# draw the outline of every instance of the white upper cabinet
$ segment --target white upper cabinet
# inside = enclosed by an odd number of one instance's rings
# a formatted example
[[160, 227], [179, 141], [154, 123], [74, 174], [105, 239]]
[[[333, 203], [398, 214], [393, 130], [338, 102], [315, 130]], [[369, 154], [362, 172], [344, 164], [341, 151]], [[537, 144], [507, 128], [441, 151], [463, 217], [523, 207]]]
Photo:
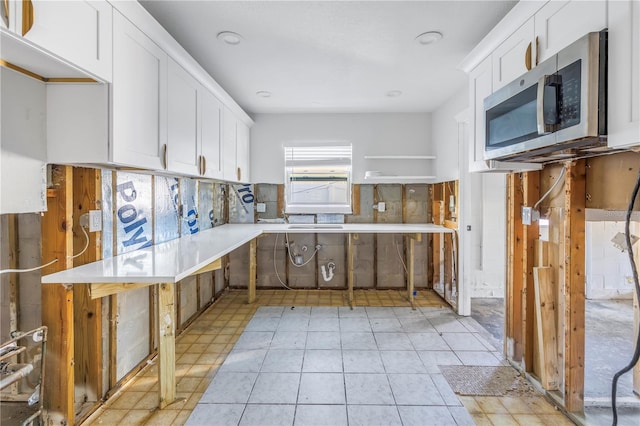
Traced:
[[199, 122], [198, 115], [198, 107], [200, 83], [169, 57], [168, 66], [168, 128], [167, 133], [168, 141], [168, 170], [192, 175], [199, 174], [199, 139], [200, 135], [198, 129]]
[[572, 1], [550, 1], [535, 14], [535, 34], [537, 46], [537, 63], [542, 62], [589, 32], [600, 31], [607, 27], [607, 0], [582, 1], [574, 0]]
[[223, 160], [221, 139], [222, 123], [223, 105], [213, 94], [206, 90], [203, 90], [201, 98], [201, 147], [200, 152], [204, 176], [213, 179], [223, 179]]
[[640, 3], [636, 0], [618, 0], [608, 2], [609, 29], [608, 40], [608, 134], [608, 145], [613, 148], [619, 148], [640, 145]]
[[166, 101], [167, 79], [167, 54], [149, 38], [119, 13], [114, 13], [113, 82], [111, 86], [112, 130], [111, 160], [115, 163], [154, 170], [162, 170], [167, 168], [167, 137], [166, 130], [167, 118]]
[[485, 171], [489, 170], [487, 163], [484, 159], [485, 130], [484, 109], [484, 99], [492, 93], [492, 58], [488, 57], [473, 69], [469, 74], [469, 104], [471, 109], [470, 124], [471, 131], [469, 135], [469, 171], [474, 172]]
[[223, 174], [224, 180], [231, 181], [239, 181], [238, 174], [236, 157], [237, 153], [237, 119], [231, 110], [225, 106], [223, 113]]
[[513, 34], [506, 40], [492, 53], [493, 73], [493, 91], [499, 89], [517, 78], [532, 68], [535, 64], [534, 25], [534, 19], [532, 18], [526, 22]]
[[250, 130], [248, 126], [239, 120], [237, 122], [237, 148], [236, 150], [238, 181], [245, 182], [250, 182]]
[[87, 1], [83, 0], [71, 1], [51, 1], [33, 0], [30, 7], [24, 7], [21, 2], [9, 2], [9, 8], [20, 9], [13, 11], [15, 24], [14, 31], [36, 45], [41, 47], [73, 65], [83, 69], [105, 81], [111, 81], [112, 73], [112, 25], [113, 7], [106, 1]]

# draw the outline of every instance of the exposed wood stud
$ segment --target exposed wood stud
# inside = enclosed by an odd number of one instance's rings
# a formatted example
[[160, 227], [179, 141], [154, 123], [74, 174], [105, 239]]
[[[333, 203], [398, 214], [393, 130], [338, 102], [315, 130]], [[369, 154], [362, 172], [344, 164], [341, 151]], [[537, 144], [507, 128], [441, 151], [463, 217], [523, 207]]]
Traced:
[[522, 324], [524, 283], [523, 282], [523, 227], [520, 212], [520, 208], [523, 204], [522, 178], [519, 174], [512, 173], [508, 176], [507, 184], [507, 273], [505, 315], [505, 351], [507, 358], [521, 363], [523, 354], [523, 334]]
[[[16, 273], [9, 273], [9, 328], [10, 336], [13, 336], [14, 332], [18, 331], [20, 326], [20, 312], [19, 308], [20, 300], [20, 274]], [[19, 228], [18, 215], [11, 213], [8, 217], [8, 229], [9, 251], [8, 255], [9, 259], [8, 267], [11, 269], [19, 269], [18, 255], [19, 251]], [[11, 394], [16, 395], [19, 393], [20, 382], [11, 385]], [[23, 361], [21, 355], [19, 361]]]
[[158, 326], [158, 367], [159, 389], [159, 405], [160, 409], [164, 408], [175, 400], [176, 392], [175, 361], [175, 336], [176, 332], [175, 301], [175, 291], [173, 283], [163, 283], [158, 286], [158, 316], [162, 321]]
[[[538, 222], [536, 221], [528, 225], [523, 225], [522, 234], [523, 241], [522, 248], [522, 267], [523, 293], [525, 300], [522, 307], [523, 310], [522, 315], [524, 339], [523, 344], [523, 362], [526, 371], [534, 371], [534, 355], [535, 351], [534, 340], [536, 328], [535, 303], [536, 298], [534, 285], [533, 268], [535, 264], [535, 245], [539, 235], [539, 229]], [[523, 206], [533, 206], [539, 200], [540, 194], [540, 176], [538, 171], [522, 173]], [[515, 214], [519, 214], [520, 209], [516, 209]]]
[[538, 345], [538, 351], [541, 368], [539, 374], [540, 380], [543, 388], [547, 390], [556, 390], [558, 385], [557, 356], [556, 321], [555, 284], [553, 281], [553, 269], [550, 267], [534, 267], [533, 271], [535, 295], [536, 330]]
[[566, 163], [565, 184], [565, 218], [564, 222], [565, 234], [565, 259], [564, 263], [565, 287], [565, 321], [564, 325], [565, 333], [564, 398], [565, 408], [570, 412], [582, 412], [584, 407], [584, 362], [585, 340], [585, 257], [584, 253], [585, 239], [585, 210], [586, 176], [585, 159]]
[[[44, 406], [46, 423], [73, 425], [75, 421], [74, 400], [74, 351], [73, 290], [61, 284], [47, 284], [41, 286], [41, 296], [42, 324], [48, 327], [48, 339], [46, 359], [47, 373], [44, 377]], [[53, 166], [53, 183], [57, 190], [56, 197], [47, 199], [48, 210], [43, 214], [41, 222], [42, 244], [42, 258], [43, 264], [56, 257], [58, 261], [42, 270], [43, 276], [70, 268], [73, 264], [71, 257], [73, 251], [72, 218], [73, 210], [72, 199], [73, 175], [72, 168], [68, 166]]]
[[257, 270], [257, 239], [255, 238], [250, 241], [249, 246], [249, 263], [250, 261], [249, 270], [248, 297], [248, 303], [251, 304], [256, 301], [256, 292]]
[[[102, 299], [91, 299], [88, 285], [75, 285], [73, 289], [74, 297], [74, 323], [76, 400], [98, 403], [102, 396], [102, 374], [103, 364], [95, 360], [102, 360]], [[92, 210], [100, 210], [102, 195], [101, 171], [97, 169], [75, 168], [73, 174], [73, 179], [74, 233], [74, 248], [85, 247], [85, 236], [80, 227], [80, 217]], [[102, 241], [101, 232], [89, 232], [89, 244], [87, 250], [80, 256], [74, 259], [74, 267], [97, 261], [102, 259]]]

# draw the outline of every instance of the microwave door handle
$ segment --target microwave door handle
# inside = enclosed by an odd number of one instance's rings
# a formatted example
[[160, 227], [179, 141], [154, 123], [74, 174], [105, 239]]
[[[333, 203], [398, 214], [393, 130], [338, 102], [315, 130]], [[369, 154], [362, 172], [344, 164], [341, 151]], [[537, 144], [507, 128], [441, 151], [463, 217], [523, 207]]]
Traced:
[[536, 106], [537, 130], [539, 135], [551, 133], [551, 129], [550, 126], [546, 125], [544, 118], [544, 101], [545, 89], [548, 79], [548, 75], [542, 75], [538, 81], [536, 101]]

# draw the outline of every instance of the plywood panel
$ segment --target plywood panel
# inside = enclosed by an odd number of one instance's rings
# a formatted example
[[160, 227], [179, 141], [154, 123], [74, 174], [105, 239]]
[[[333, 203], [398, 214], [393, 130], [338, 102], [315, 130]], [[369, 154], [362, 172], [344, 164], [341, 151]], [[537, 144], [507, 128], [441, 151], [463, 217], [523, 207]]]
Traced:
[[556, 311], [556, 287], [553, 281], [553, 270], [549, 267], [535, 267], [533, 270], [535, 294], [536, 333], [539, 346], [538, 351], [541, 368], [539, 373], [540, 381], [544, 389], [549, 390], [556, 390], [558, 386], [557, 352], [556, 325], [555, 321]]
[[[629, 196], [633, 188], [640, 165], [640, 152], [624, 152], [611, 155], [591, 158], [587, 160], [586, 194], [587, 192], [586, 208], [627, 211]], [[640, 198], [635, 203], [634, 210], [640, 210]]]
[[523, 201], [522, 181], [520, 174], [509, 174], [507, 181], [507, 254], [508, 258], [507, 267], [507, 283], [505, 309], [505, 328], [506, 332], [505, 339], [506, 353], [507, 357], [516, 362], [521, 362], [523, 354], [523, 293], [524, 285], [523, 256], [523, 229], [520, 211]]

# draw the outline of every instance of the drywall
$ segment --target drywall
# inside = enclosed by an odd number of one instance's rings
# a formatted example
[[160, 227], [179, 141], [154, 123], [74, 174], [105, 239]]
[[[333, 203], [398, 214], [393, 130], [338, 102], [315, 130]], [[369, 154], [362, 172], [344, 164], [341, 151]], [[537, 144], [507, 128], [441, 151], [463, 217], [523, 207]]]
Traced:
[[[586, 297], [590, 299], [633, 299], [633, 276], [627, 252], [624, 252], [615, 246], [612, 240], [617, 234], [620, 239], [624, 233], [625, 226], [624, 222], [604, 221], [597, 221], [593, 222], [586, 222]], [[630, 227], [631, 234], [639, 236], [640, 224], [633, 222]], [[634, 251], [639, 251], [640, 243], [636, 243], [633, 247]]]
[[441, 182], [452, 181], [460, 179], [460, 164], [467, 164], [462, 162], [460, 156], [458, 123], [455, 118], [459, 113], [467, 108], [469, 99], [467, 86], [466, 85], [457, 92], [436, 110], [432, 114], [432, 141], [434, 153], [437, 158], [435, 162], [435, 172], [436, 178], [434, 182]]
[[377, 170], [398, 175], [433, 175], [433, 160], [391, 161], [365, 160], [364, 155], [433, 155], [431, 143], [431, 115], [427, 113], [405, 113], [403, 114], [256, 114], [251, 139], [251, 171], [252, 181], [258, 183], [284, 183], [284, 156], [282, 148], [286, 143], [321, 141], [346, 141], [353, 144], [353, 183], [372, 183], [364, 180], [364, 170]]

